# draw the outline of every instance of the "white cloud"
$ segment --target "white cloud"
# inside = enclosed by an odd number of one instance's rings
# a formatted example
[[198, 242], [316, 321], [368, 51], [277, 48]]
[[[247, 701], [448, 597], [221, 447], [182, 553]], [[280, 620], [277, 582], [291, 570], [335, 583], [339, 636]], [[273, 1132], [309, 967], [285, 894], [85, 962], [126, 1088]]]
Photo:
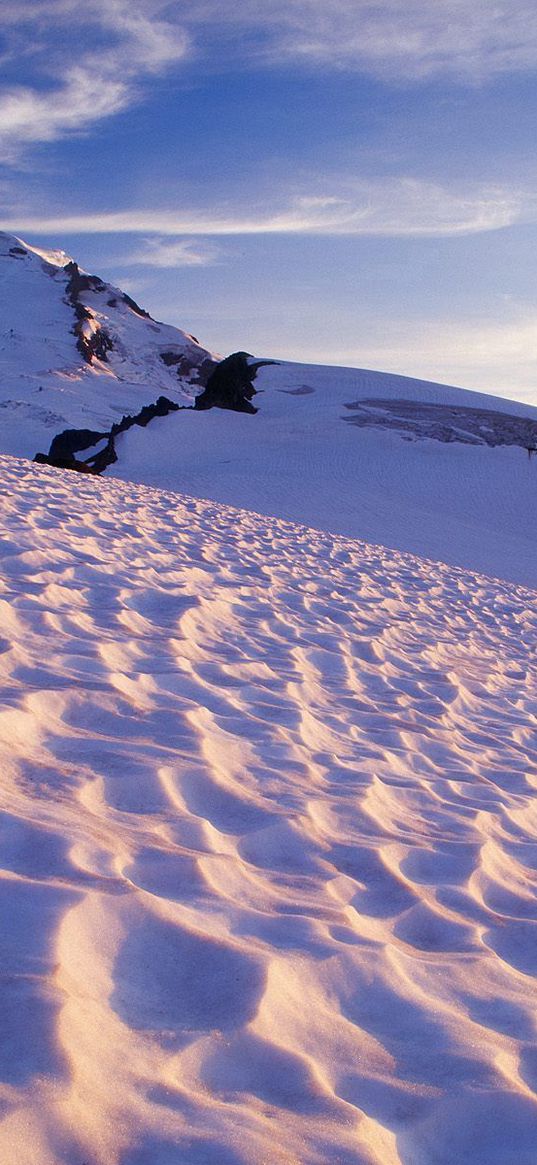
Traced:
[[0, 158], [9, 163], [27, 143], [55, 140], [88, 127], [127, 108], [131, 102], [143, 99], [144, 80], [196, 54], [203, 70], [247, 61], [249, 66], [301, 62], [328, 69], [341, 68], [377, 75], [393, 82], [417, 82], [442, 75], [467, 82], [483, 81], [504, 73], [534, 69], [537, 64], [537, 11], [533, 0], [367, 0], [269, 0], [241, 0], [241, 5], [228, 5], [219, 0], [182, 0], [164, 5], [163, 0], [39, 0], [4, 0], [0, 15], [3, 37], [2, 62], [25, 62], [32, 67], [34, 80], [25, 85], [0, 85]]
[[184, 0], [174, 8], [191, 27], [197, 23], [238, 30], [250, 38], [249, 51], [274, 60], [285, 56], [338, 67], [357, 69], [398, 80], [416, 80], [446, 74], [465, 80], [482, 80], [503, 73], [534, 68], [537, 63], [537, 11], [532, 0], [376, 0], [333, 0], [328, 6], [325, 0], [243, 0], [240, 6], [224, 6], [220, 0]]
[[218, 248], [211, 244], [198, 240], [180, 240], [167, 237], [143, 239], [143, 247], [117, 258], [116, 266], [145, 266], [162, 269], [170, 269], [197, 266], [207, 266], [215, 263], [220, 252]]
[[340, 181], [338, 192], [319, 195], [307, 194], [281, 201], [277, 206], [265, 206], [249, 213], [240, 209], [231, 217], [224, 217], [216, 211], [176, 211], [145, 209], [71, 215], [67, 213], [53, 214], [12, 213], [4, 222], [4, 229], [21, 233], [30, 232], [65, 235], [77, 233], [136, 233], [166, 236], [213, 236], [295, 234], [324, 236], [337, 235], [380, 237], [435, 237], [468, 235], [502, 228], [535, 218], [535, 195], [497, 187], [453, 189], [416, 179], [401, 178], [373, 181]]
[[88, 124], [118, 112], [124, 105], [128, 89], [124, 82], [100, 75], [94, 76], [85, 68], [73, 67], [66, 70], [61, 87], [44, 94], [28, 88], [18, 87], [4, 92], [0, 97], [0, 139], [8, 153], [12, 153], [16, 143], [32, 141], [49, 141], [73, 130], [80, 130]]
[[26, 61], [34, 65], [35, 83], [0, 87], [0, 157], [10, 162], [24, 143], [47, 141], [86, 129], [94, 122], [112, 116], [143, 96], [142, 79], [180, 62], [192, 51], [200, 58], [200, 68], [210, 69], [231, 59], [235, 67], [247, 57], [249, 64], [311, 63], [323, 68], [357, 70], [399, 82], [415, 82], [440, 75], [478, 83], [506, 72], [535, 69], [537, 62], [537, 8], [532, 0], [340, 0], [250, 0], [241, 0], [240, 5], [225, 5], [219, 0], [183, 0], [163, 6], [163, 0], [40, 0], [5, 0], [1, 6], [2, 61]]
[[[8, 4], [1, 14], [7, 47], [5, 57], [11, 52], [31, 56], [35, 82], [27, 85], [5, 85], [0, 88], [0, 158], [7, 162], [15, 160], [24, 146], [31, 142], [47, 142], [85, 130], [90, 126], [123, 110], [139, 96], [138, 84], [145, 75], [158, 73], [185, 57], [189, 40], [181, 28], [160, 19], [155, 4], [114, 0], [46, 0], [38, 6], [30, 0], [23, 0], [16, 6]], [[100, 40], [102, 48], [87, 48]]]

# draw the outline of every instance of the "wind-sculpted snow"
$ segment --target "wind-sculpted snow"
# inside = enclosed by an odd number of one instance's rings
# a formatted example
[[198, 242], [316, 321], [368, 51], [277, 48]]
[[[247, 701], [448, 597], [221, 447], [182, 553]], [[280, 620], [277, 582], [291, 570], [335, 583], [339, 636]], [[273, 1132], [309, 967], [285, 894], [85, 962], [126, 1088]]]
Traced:
[[537, 638], [534, 593], [510, 585], [286, 522], [129, 484], [85, 477], [2, 458], [2, 654], [0, 868], [2, 995], [0, 1159], [12, 1165], [462, 1165], [534, 1165], [537, 1140], [535, 980], [537, 956], [536, 684], [531, 661]]

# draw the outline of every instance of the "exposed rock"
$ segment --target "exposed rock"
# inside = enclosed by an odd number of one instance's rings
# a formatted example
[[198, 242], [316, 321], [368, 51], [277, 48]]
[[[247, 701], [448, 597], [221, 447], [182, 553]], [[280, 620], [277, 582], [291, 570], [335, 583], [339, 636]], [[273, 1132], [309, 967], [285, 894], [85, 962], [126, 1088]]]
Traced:
[[[155, 403], [144, 407], [135, 415], [126, 415], [106, 433], [84, 429], [66, 430], [54, 437], [48, 454], [37, 453], [33, 460], [39, 463], [86, 473], [100, 474], [111, 464], [117, 461], [115, 446], [115, 438], [135, 425], [145, 427], [155, 417], [163, 417], [174, 411], [178, 411], [181, 406], [161, 395]], [[78, 459], [73, 455], [99, 444], [104, 441], [105, 445], [85, 459]]]
[[193, 370], [193, 373], [190, 378], [192, 384], [198, 384], [206, 388], [209, 379], [215, 369], [216, 365], [215, 360], [207, 357], [200, 362]]
[[164, 351], [159, 354], [161, 359], [166, 366], [180, 365], [181, 361], [185, 359], [184, 354], [179, 352], [171, 351]]
[[205, 391], [196, 398], [195, 405], [196, 410], [205, 410], [214, 407], [254, 414], [258, 411], [251, 402], [256, 392], [253, 382], [260, 366], [276, 363], [269, 360], [248, 364], [248, 360], [252, 358], [245, 351], [232, 354], [218, 364], [214, 369], [208, 379]]
[[[136, 314], [142, 318], [152, 320], [152, 318], [146, 310], [142, 308], [126, 293], [121, 293], [119, 298]], [[119, 297], [115, 296], [107, 299], [107, 305], [113, 308], [117, 307]]]
[[152, 319], [149, 313], [144, 309], [139, 306], [127, 293], [123, 293], [122, 297], [124, 302], [127, 304], [134, 313], [143, 318]]
[[189, 357], [182, 352], [168, 350], [160, 353], [160, 358], [167, 367], [177, 366], [177, 374], [180, 379], [188, 380], [193, 384], [199, 384], [205, 387], [212, 373], [217, 365], [215, 361], [207, 357], [198, 364], [194, 363]]
[[85, 290], [91, 290], [102, 292], [106, 290], [106, 285], [100, 278], [81, 271], [76, 262], [72, 260], [63, 267], [65, 273], [69, 276], [68, 289], [68, 294], [71, 300], [78, 301], [81, 292]]
[[87, 429], [75, 429], [64, 431], [53, 438], [49, 452], [49, 457], [53, 459], [60, 457], [66, 461], [73, 456], [75, 452], [82, 451], [95, 445], [100, 441], [108, 437], [108, 434]]
[[106, 362], [108, 353], [113, 347], [112, 339], [106, 331], [96, 323], [94, 315], [80, 300], [81, 292], [85, 290], [104, 291], [106, 286], [100, 278], [81, 272], [75, 261], [69, 261], [62, 270], [68, 275], [67, 292], [67, 301], [74, 309], [76, 321], [73, 332], [77, 338], [77, 347], [86, 362], [90, 365], [94, 358]]

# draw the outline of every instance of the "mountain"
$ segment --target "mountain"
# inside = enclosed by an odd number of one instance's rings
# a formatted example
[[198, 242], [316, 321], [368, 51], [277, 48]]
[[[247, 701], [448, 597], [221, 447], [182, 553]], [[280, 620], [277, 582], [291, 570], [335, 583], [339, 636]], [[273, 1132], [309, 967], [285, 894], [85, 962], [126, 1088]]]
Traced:
[[109, 470], [113, 476], [192, 494], [357, 538], [530, 585], [537, 585], [535, 534], [537, 514], [537, 457], [531, 451], [537, 444], [537, 410], [464, 390], [363, 370], [315, 367], [281, 362], [261, 367], [254, 380], [256, 416], [217, 409], [205, 412], [187, 411], [154, 422], [147, 434], [133, 427], [118, 443], [118, 462]]
[[0, 237], [0, 269], [3, 322], [0, 383], [1, 451], [32, 458], [38, 453], [55, 464], [107, 471], [108, 475], [205, 497], [530, 585], [537, 585], [535, 525], [537, 510], [537, 409], [483, 394], [379, 372], [295, 364], [238, 353], [223, 363], [184, 331], [156, 322], [122, 291], [83, 271], [63, 252], [46, 252], [5, 234]]
[[216, 361], [191, 335], [153, 320], [129, 295], [80, 269], [74, 260], [62, 251], [44, 251], [10, 235], [0, 234], [0, 293], [2, 309], [0, 368], [1, 449], [18, 456], [32, 457], [39, 451], [47, 452], [53, 438], [68, 428], [107, 432], [127, 414], [136, 414], [163, 395], [177, 405], [190, 405]]

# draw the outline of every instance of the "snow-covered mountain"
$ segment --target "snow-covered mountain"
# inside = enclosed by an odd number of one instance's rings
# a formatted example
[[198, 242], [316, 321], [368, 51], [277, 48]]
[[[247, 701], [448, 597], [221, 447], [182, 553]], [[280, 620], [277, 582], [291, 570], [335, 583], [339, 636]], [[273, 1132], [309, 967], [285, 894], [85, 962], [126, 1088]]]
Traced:
[[537, 409], [479, 393], [378, 372], [267, 361], [240, 352], [222, 364], [190, 335], [154, 321], [123, 292], [82, 271], [62, 252], [45, 252], [4, 234], [0, 253], [3, 323], [0, 382], [1, 450], [25, 456], [46, 455], [54, 464], [103, 469], [112, 476], [193, 494], [531, 585], [537, 585], [536, 521], [537, 509]]
[[256, 415], [214, 409], [205, 412], [187, 411], [154, 421], [146, 433], [134, 427], [117, 441], [118, 461], [109, 471], [112, 475], [212, 499], [461, 566], [531, 585], [537, 585], [537, 457], [528, 451], [537, 441], [537, 410], [476, 393], [376, 372], [281, 363], [260, 367], [254, 382]]
[[39, 451], [47, 452], [54, 437], [68, 428], [107, 432], [127, 414], [136, 414], [162, 395], [179, 405], [191, 405], [195, 394], [204, 385], [216, 359], [190, 335], [152, 319], [129, 295], [85, 272], [64, 251], [44, 251], [10, 235], [0, 234], [0, 297], [1, 301], [0, 370], [1, 450], [19, 456], [32, 457]]

